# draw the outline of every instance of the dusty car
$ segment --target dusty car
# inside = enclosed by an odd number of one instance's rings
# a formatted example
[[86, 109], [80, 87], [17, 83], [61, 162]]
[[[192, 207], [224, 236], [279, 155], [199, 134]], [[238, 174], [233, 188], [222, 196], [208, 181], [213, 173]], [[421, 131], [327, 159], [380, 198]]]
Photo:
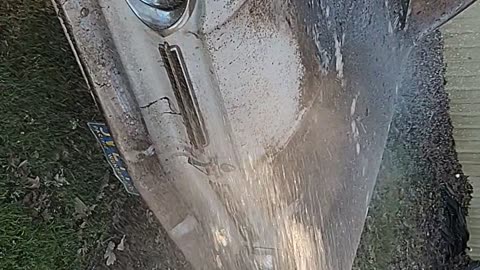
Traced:
[[63, 21], [86, 77], [98, 97], [116, 141], [137, 189], [195, 269], [350, 269], [359, 241], [390, 125], [394, 103], [406, 59], [412, 47], [422, 36], [439, 26], [473, 2], [457, 0], [368, 1], [198, 0], [171, 1], [159, 0], [71, 0], [60, 5]]

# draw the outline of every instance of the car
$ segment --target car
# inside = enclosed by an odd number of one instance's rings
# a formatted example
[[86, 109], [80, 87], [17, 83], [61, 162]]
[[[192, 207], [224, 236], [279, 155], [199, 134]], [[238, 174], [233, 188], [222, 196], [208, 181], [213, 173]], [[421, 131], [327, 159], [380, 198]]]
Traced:
[[375, 183], [392, 118], [394, 102], [409, 53], [418, 40], [468, 6], [474, 1], [444, 0], [433, 6], [429, 0], [395, 1], [340, 1], [208, 0], [202, 1], [128, 0], [124, 2], [111, 0], [70, 0], [59, 6], [61, 17], [85, 76], [98, 98], [117, 144], [137, 189], [195, 269], [351, 269]]

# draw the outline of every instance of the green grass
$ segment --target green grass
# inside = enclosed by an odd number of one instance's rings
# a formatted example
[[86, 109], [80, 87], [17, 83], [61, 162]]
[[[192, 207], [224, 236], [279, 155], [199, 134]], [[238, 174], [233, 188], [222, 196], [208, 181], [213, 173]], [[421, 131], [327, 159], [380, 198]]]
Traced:
[[420, 241], [416, 227], [416, 212], [420, 209], [415, 209], [416, 206], [413, 199], [408, 197], [412, 194], [412, 182], [419, 177], [408, 175], [404, 172], [408, 171], [408, 163], [405, 159], [408, 155], [402, 144], [397, 144], [398, 142], [394, 140], [390, 140], [382, 161], [382, 164], [369, 208], [369, 211], [362, 236], [361, 242], [358, 250], [353, 269], [358, 270], [373, 270], [398, 269], [399, 260], [403, 260], [402, 256], [406, 253], [405, 249], [412, 248], [410, 260], [415, 261], [419, 249], [417, 247]]
[[2, 258], [0, 263], [1, 269], [62, 269], [72, 264], [71, 258], [75, 258], [76, 239], [75, 235], [75, 231], [57, 222], [51, 222], [47, 224], [38, 224], [38, 227], [32, 225], [37, 223], [25, 213], [23, 209], [12, 204], [2, 205], [0, 224], [0, 241], [2, 248], [0, 255]]
[[[102, 245], [110, 224], [112, 204], [126, 196], [110, 175], [110, 171], [94, 139], [86, 127], [86, 121], [103, 120], [84, 82], [49, 0], [1, 0], [0, 5], [0, 236], [0, 269], [84, 269], [87, 262]], [[75, 198], [79, 198], [94, 211], [87, 217], [76, 218]], [[40, 179], [40, 188], [29, 188], [36, 178]]]

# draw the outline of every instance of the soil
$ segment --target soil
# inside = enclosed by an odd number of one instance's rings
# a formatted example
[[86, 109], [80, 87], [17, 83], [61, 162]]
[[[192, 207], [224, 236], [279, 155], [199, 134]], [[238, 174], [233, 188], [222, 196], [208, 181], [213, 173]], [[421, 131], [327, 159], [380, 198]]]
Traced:
[[397, 106], [381, 168], [355, 264], [356, 269], [471, 269], [472, 263], [466, 252], [469, 235], [466, 226], [466, 219], [472, 188], [462, 170], [458, 160], [452, 133], [453, 128], [449, 114], [449, 100], [445, 88], [442, 38], [440, 32], [435, 32], [424, 39], [413, 51], [409, 59], [402, 88], [397, 101]]
[[[106, 248], [111, 240], [115, 245], [114, 251], [116, 260], [112, 265], [107, 266], [106, 259], [103, 252], [98, 254], [92, 261], [87, 269], [94, 270], [108, 269], [127, 270], [141, 269], [150, 270], [165, 270], [169, 269], [182, 270], [188, 270], [192, 268], [186, 261], [183, 255], [168, 236], [166, 232], [158, 222], [151, 211], [148, 210], [144, 202], [138, 197], [131, 196], [124, 201], [114, 206], [112, 213], [114, 213], [111, 229], [109, 233], [111, 237], [103, 244]], [[123, 248], [120, 246], [123, 237]]]

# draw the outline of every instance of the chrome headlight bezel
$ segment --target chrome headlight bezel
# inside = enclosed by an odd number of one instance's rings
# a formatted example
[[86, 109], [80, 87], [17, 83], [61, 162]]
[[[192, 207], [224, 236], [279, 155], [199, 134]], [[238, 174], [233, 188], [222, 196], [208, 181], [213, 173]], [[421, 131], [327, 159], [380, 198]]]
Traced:
[[163, 36], [168, 36], [184, 26], [192, 14], [197, 0], [187, 0], [179, 7], [172, 9], [161, 9], [158, 0], [126, 0], [129, 6], [135, 14], [143, 23]]

